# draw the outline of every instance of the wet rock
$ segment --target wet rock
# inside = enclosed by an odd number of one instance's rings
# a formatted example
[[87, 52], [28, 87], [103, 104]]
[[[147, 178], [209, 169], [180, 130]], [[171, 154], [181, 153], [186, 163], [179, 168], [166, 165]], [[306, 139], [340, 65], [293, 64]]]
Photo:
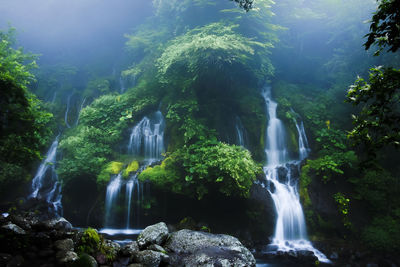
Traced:
[[142, 264], [145, 266], [153, 267], [155, 266], [159, 266], [162, 260], [163, 261], [165, 262], [168, 261], [168, 256], [160, 252], [158, 252], [150, 250], [145, 250], [139, 252], [134, 255], [134, 261]]
[[103, 265], [107, 263], [107, 259], [105, 255], [101, 253], [98, 253], [96, 256], [96, 261], [101, 265]]
[[12, 257], [12, 255], [11, 254], [1, 253], [0, 254], [0, 266], [6, 266], [6, 263], [10, 261]]
[[339, 257], [337, 252], [332, 252], [330, 256], [328, 257], [332, 260], [337, 260]]
[[34, 235], [34, 237], [36, 242], [39, 246], [43, 248], [46, 247], [51, 246], [49, 245], [53, 242], [52, 241], [49, 235], [43, 232], [40, 232]]
[[379, 265], [375, 263], [370, 263], [366, 264], [366, 267], [379, 267]]
[[163, 253], [165, 254], [167, 253], [164, 248], [156, 244], [153, 244], [151, 245], [146, 249], [150, 250]]
[[237, 238], [226, 235], [216, 235], [207, 233], [188, 230], [181, 230], [172, 234], [164, 246], [169, 253], [170, 259], [170, 264], [173, 266], [179, 266], [183, 265], [188, 266], [255, 266], [256, 262], [253, 256], [248, 249], [243, 246]]
[[10, 218], [11, 222], [15, 224], [23, 229], [28, 231], [31, 230], [31, 226], [29, 220], [20, 215], [11, 215]]
[[85, 253], [81, 254], [77, 262], [78, 267], [79, 266], [92, 267], [98, 267], [97, 261], [91, 256]]
[[3, 231], [13, 234], [20, 235], [26, 235], [26, 231], [24, 230], [20, 227], [10, 222], [8, 224], [4, 225], [1, 227]]
[[39, 257], [47, 259], [45, 258], [49, 258], [55, 254], [55, 251], [50, 249], [46, 249], [48, 250], [43, 250], [38, 253]]
[[66, 218], [61, 217], [55, 222], [54, 227], [55, 229], [61, 231], [71, 231], [73, 227], [72, 228], [72, 224], [65, 219]]
[[138, 263], [133, 263], [135, 264], [131, 264], [126, 267], [145, 267], [145, 265]]
[[129, 264], [130, 258], [128, 257], [121, 257], [123, 258], [118, 258], [117, 260], [113, 262], [113, 267], [125, 267]]
[[7, 265], [5, 266], [10, 267], [17, 267], [24, 266], [24, 262], [25, 262], [24, 258], [20, 255], [18, 255], [14, 257], [7, 263]]
[[78, 260], [79, 259], [77, 254], [75, 252], [69, 251], [60, 251], [56, 253], [56, 258], [59, 264], [63, 264], [72, 263]]
[[57, 250], [64, 251], [73, 251], [74, 249], [74, 244], [72, 240], [73, 239], [65, 239], [63, 240], [57, 240], [54, 244], [54, 245]]
[[121, 254], [124, 256], [130, 256], [134, 254], [134, 253], [139, 251], [139, 247], [136, 241], [129, 243], [122, 248], [121, 250]]
[[144, 229], [139, 236], [137, 240], [140, 249], [145, 249], [148, 245], [152, 244], [156, 244], [160, 245], [165, 241], [168, 236], [168, 229], [165, 223], [161, 222], [154, 225], [149, 226]]

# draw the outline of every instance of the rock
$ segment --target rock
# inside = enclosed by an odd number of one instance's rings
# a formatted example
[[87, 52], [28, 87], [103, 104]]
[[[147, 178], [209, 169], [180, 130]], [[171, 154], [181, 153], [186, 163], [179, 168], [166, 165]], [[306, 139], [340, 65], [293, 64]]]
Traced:
[[75, 252], [69, 251], [60, 251], [58, 252], [57, 252], [56, 256], [57, 262], [61, 264], [72, 263], [78, 260], [79, 259], [77, 254]]
[[12, 255], [11, 254], [1, 253], [0, 254], [0, 266], [6, 266], [6, 263], [10, 261], [12, 257]]
[[332, 260], [337, 260], [339, 257], [337, 252], [332, 252], [330, 256], [328, 257]]
[[104, 265], [102, 264], [106, 264], [107, 260], [105, 255], [101, 253], [98, 253], [96, 256], [96, 260], [99, 264]]
[[98, 267], [97, 261], [91, 256], [85, 253], [82, 253], [79, 258], [77, 262], [78, 267], [79, 266], [92, 267]]
[[34, 237], [36, 244], [43, 248], [51, 245], [52, 241], [49, 235], [43, 232], [40, 232], [35, 235], [34, 236]]
[[31, 226], [28, 220], [22, 216], [20, 215], [11, 215], [10, 217], [9, 215], [11, 222], [12, 222], [27, 231], [31, 230]]
[[73, 251], [74, 249], [74, 244], [72, 239], [65, 239], [63, 240], [57, 240], [54, 244], [57, 250], [62, 251]]
[[166, 262], [168, 262], [169, 257], [163, 253], [150, 250], [143, 250], [145, 251], [140, 251], [134, 255], [134, 261], [142, 264], [145, 266], [151, 267], [155, 267], [160, 265], [161, 261]]
[[139, 251], [139, 247], [136, 241], [129, 243], [122, 248], [121, 253], [124, 256], [132, 256], [134, 253]]
[[14, 257], [7, 263], [7, 265], [5, 266], [10, 267], [15, 267], [24, 266], [24, 258], [20, 255], [18, 255]]
[[216, 235], [207, 233], [188, 230], [181, 230], [172, 234], [164, 246], [170, 257], [170, 264], [173, 266], [235, 266], [255, 266], [256, 262], [254, 257], [247, 248], [244, 247], [237, 238], [226, 235]]
[[54, 227], [55, 229], [61, 231], [71, 231], [73, 229], [72, 224], [65, 219], [66, 218], [61, 217], [55, 222]]
[[121, 257], [123, 258], [118, 258], [116, 262], [115, 260], [113, 263], [113, 267], [125, 267], [129, 264], [130, 258], [128, 257]]
[[379, 267], [379, 265], [374, 263], [370, 263], [366, 264], [366, 267]]
[[137, 241], [140, 249], [145, 249], [148, 245], [153, 244], [161, 245], [166, 239], [168, 236], [168, 230], [167, 225], [163, 222], [161, 222], [154, 225], [149, 226], [144, 229], [138, 237]]
[[43, 250], [38, 253], [39, 257], [44, 258], [48, 258], [54, 255], [55, 253], [55, 251], [54, 250], [46, 249], [48, 250]]
[[24, 230], [20, 227], [10, 222], [7, 224], [2, 226], [1, 228], [5, 230], [7, 232], [12, 233], [18, 235], [24, 235], [26, 234], [25, 230]]
[[131, 264], [126, 267], [145, 267], [145, 265], [138, 263], [133, 263], [135, 264]]
[[150, 250], [163, 253], [166, 254], [167, 254], [167, 253], [164, 248], [159, 245], [155, 244], [150, 245], [147, 249]]

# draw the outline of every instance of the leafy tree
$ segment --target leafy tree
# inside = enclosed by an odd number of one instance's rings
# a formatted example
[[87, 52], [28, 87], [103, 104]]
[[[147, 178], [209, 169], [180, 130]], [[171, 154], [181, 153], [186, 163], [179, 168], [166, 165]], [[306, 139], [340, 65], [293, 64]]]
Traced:
[[23, 181], [27, 181], [30, 177], [29, 173], [32, 167], [32, 163], [41, 158], [41, 153], [44, 147], [49, 143], [49, 139], [52, 134], [50, 126], [52, 115], [43, 109], [39, 100], [26, 88], [34, 79], [34, 75], [30, 72], [36, 65], [34, 55], [24, 53], [22, 48], [14, 49], [15, 41], [15, 29], [11, 28], [6, 32], [0, 30], [0, 142], [0, 186], [1, 190], [5, 190], [10, 189], [6, 185], [16, 184]]
[[372, 18], [370, 28], [370, 32], [365, 36], [369, 38], [365, 43], [365, 47], [367, 50], [373, 45], [378, 45], [379, 49], [375, 54], [379, 54], [382, 49], [387, 46], [389, 52], [396, 52], [400, 46], [400, 30], [399, 26], [400, 16], [400, 0], [381, 0], [377, 10], [374, 14]]
[[388, 145], [400, 147], [400, 96], [399, 92], [400, 88], [400, 70], [391, 68], [385, 68], [380, 67], [376, 68], [372, 68], [370, 74], [368, 84], [363, 78], [358, 78], [355, 83], [350, 88], [347, 95], [349, 102], [356, 106], [363, 105], [359, 115], [352, 118], [355, 125], [354, 129], [350, 132], [349, 136], [354, 140], [357, 145], [363, 144], [370, 156], [375, 156], [378, 149]]
[[257, 175], [262, 172], [260, 166], [253, 161], [249, 152], [238, 146], [232, 146], [219, 142], [215, 139], [203, 139], [193, 144], [181, 148], [170, 154], [160, 165], [148, 168], [140, 174], [139, 179], [152, 181], [154, 184], [163, 188], [170, 188], [174, 192], [196, 197], [201, 200], [207, 193], [213, 193], [217, 190], [221, 193], [228, 196], [233, 195], [244, 197], [248, 197], [252, 185]]

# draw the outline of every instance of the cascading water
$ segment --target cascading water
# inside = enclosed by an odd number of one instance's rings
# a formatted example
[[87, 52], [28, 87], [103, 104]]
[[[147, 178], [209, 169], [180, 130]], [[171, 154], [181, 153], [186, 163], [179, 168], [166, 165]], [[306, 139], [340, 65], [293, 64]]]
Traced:
[[243, 147], [246, 147], [246, 141], [247, 137], [246, 135], [246, 131], [239, 117], [237, 116], [235, 119], [235, 125], [236, 137], [237, 141], [236, 144]]
[[80, 106], [77, 117], [75, 124], [76, 127], [79, 123], [80, 115], [80, 114], [86, 101], [86, 97], [84, 97]]
[[121, 94], [125, 92], [126, 88], [125, 87], [125, 83], [122, 75], [121, 73], [119, 80], [120, 88], [120, 92]]
[[299, 145], [299, 160], [289, 161], [285, 133], [285, 129], [282, 121], [278, 119], [276, 115], [277, 103], [271, 99], [271, 87], [265, 86], [262, 93], [264, 100], [265, 98], [267, 116], [269, 120], [267, 127], [266, 146], [265, 151], [267, 160], [267, 164], [264, 168], [267, 182], [267, 187], [274, 203], [277, 215], [276, 227], [272, 243], [270, 246], [278, 251], [292, 251], [307, 250], [313, 252], [320, 262], [329, 262], [329, 260], [308, 241], [304, 216], [297, 190], [297, 183], [294, 178], [293, 169], [299, 170], [301, 161], [307, 157], [309, 150], [303, 124], [296, 124], [299, 137], [298, 141]]
[[[131, 229], [132, 223], [137, 227], [140, 222], [140, 208], [137, 204], [133, 209], [133, 202], [139, 203], [143, 201], [144, 190], [143, 186], [138, 179], [138, 175], [148, 166], [154, 162], [161, 159], [164, 148], [164, 142], [163, 137], [165, 124], [164, 119], [160, 111], [157, 111], [151, 116], [143, 118], [138, 124], [133, 127], [127, 148], [128, 154], [136, 156], [144, 156], [144, 161], [141, 167], [125, 182], [122, 178], [121, 173], [114, 177], [108, 185], [106, 195], [106, 211], [105, 228], [100, 232], [110, 234], [129, 234], [136, 233], [141, 230]], [[122, 187], [125, 186], [125, 191], [124, 202], [126, 213], [125, 229], [115, 229], [116, 223], [113, 219], [115, 219], [115, 206], [122, 196]]]
[[68, 128], [72, 128], [71, 127], [68, 122], [68, 115], [70, 107], [70, 100], [72, 96], [72, 94], [68, 96], [66, 109], [64, 119], [65, 123]]
[[130, 140], [128, 146], [128, 154], [130, 154], [138, 156], [143, 155], [147, 160], [151, 159], [155, 160], [160, 159], [164, 149], [163, 132], [164, 134], [164, 120], [162, 115], [160, 111], [156, 111], [153, 115], [152, 119], [145, 117], [133, 128], [130, 136]]
[[54, 212], [59, 215], [62, 215], [61, 192], [61, 186], [58, 179], [55, 169], [57, 149], [58, 147], [58, 135], [55, 140], [52, 144], [43, 161], [40, 165], [35, 176], [32, 181], [32, 186], [31, 193], [28, 198], [32, 198], [45, 199], [48, 203], [52, 205]]

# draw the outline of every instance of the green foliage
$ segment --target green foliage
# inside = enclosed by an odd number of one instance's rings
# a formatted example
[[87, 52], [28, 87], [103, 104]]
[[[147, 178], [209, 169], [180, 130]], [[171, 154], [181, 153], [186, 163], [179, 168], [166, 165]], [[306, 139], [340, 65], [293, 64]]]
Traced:
[[78, 248], [78, 252], [90, 254], [93, 254], [100, 249], [102, 240], [101, 235], [100, 237], [98, 233], [95, 229], [88, 227], [84, 232], [81, 238]]
[[199, 199], [211, 191], [217, 190], [227, 196], [236, 195], [243, 197], [248, 197], [250, 188], [257, 175], [263, 170], [252, 160], [249, 152], [238, 146], [232, 146], [219, 142], [215, 140], [202, 140], [191, 145], [185, 146], [172, 153], [164, 160], [160, 166], [149, 168], [142, 172], [139, 177], [140, 180], [148, 180], [165, 189], [169, 188], [173, 192], [185, 194], [189, 196], [195, 196]]
[[363, 230], [362, 237], [364, 242], [372, 249], [382, 252], [398, 252], [400, 248], [400, 241], [398, 237], [400, 236], [400, 227], [399, 223], [400, 217], [382, 216], [378, 216], [372, 219], [372, 223]]
[[129, 176], [131, 174], [129, 173], [135, 172], [139, 169], [139, 165], [138, 161], [135, 160], [128, 164], [128, 165], [124, 170], [123, 174], [123, 178], [124, 176], [125, 178]]
[[114, 175], [119, 174], [123, 167], [123, 163], [121, 162], [112, 161], [104, 166], [101, 171], [97, 177], [97, 183], [100, 184], [105, 184], [109, 182], [110, 180], [111, 175]]
[[336, 201], [338, 208], [339, 211], [342, 217], [343, 223], [346, 228], [350, 228], [352, 225], [349, 218], [349, 209], [350, 199], [346, 197], [343, 193], [339, 192], [333, 195], [335, 201]]
[[367, 151], [369, 157], [374, 158], [377, 150], [385, 146], [389, 146], [400, 147], [400, 105], [399, 107], [400, 96], [399, 92], [400, 86], [400, 70], [389, 68], [372, 68], [370, 74], [368, 84], [363, 78], [358, 78], [354, 84], [349, 89], [346, 100], [356, 106], [361, 106], [362, 110], [358, 116], [353, 116], [354, 129], [348, 134], [356, 145], [363, 145]]
[[32, 164], [41, 158], [41, 153], [45, 147], [49, 144], [52, 133], [51, 124], [53, 115], [44, 109], [41, 102], [27, 88], [28, 84], [34, 80], [34, 75], [29, 71], [36, 66], [35, 60], [35, 56], [28, 54], [24, 54], [22, 48], [14, 49], [15, 39], [15, 30], [11, 28], [6, 32], [0, 31], [0, 167], [0, 185], [1, 190], [8, 191], [10, 185], [16, 186], [30, 178], [30, 173]]
[[396, 52], [400, 46], [400, 33], [399, 26], [398, 22], [400, 21], [400, 0], [381, 0], [377, 9], [372, 18], [370, 28], [370, 32], [364, 37], [369, 37], [364, 45], [367, 50], [373, 45], [378, 45], [380, 49], [375, 53], [379, 55], [380, 52], [384, 47], [389, 46], [388, 51]]

